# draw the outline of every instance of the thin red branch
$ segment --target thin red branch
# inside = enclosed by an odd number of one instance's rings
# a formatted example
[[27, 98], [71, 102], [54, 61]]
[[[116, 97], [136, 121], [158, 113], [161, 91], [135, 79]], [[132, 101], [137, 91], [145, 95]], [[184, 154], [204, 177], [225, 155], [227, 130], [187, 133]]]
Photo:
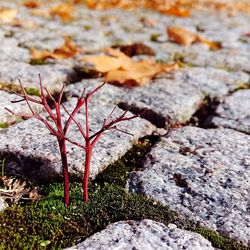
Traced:
[[62, 106], [67, 114], [68, 114], [71, 120], [73, 120], [73, 121], [77, 126], [80, 132], [84, 139], [86, 139], [86, 136], [84, 131], [80, 123], [76, 121], [76, 120], [73, 115], [69, 113], [65, 106], [62, 104]]

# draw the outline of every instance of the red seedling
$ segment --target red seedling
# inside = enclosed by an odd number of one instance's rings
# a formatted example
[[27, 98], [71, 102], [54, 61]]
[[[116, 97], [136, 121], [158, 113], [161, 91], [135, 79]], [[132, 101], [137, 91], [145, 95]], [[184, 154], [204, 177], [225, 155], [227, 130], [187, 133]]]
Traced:
[[115, 130], [131, 135], [133, 135], [116, 127], [116, 124], [123, 121], [128, 121], [140, 116], [140, 115], [145, 112], [145, 110], [140, 114], [134, 115], [132, 115], [128, 117], [126, 117], [127, 112], [128, 113], [132, 106], [121, 114], [121, 115], [113, 119], [112, 120], [112, 116], [116, 108], [115, 106], [113, 109], [106, 119], [104, 119], [102, 126], [97, 132], [91, 135], [90, 136], [89, 121], [89, 114], [88, 105], [90, 101], [91, 95], [93, 94], [89, 93], [85, 96], [85, 103], [84, 101], [85, 111], [85, 126], [83, 127], [66, 109], [63, 105], [62, 105], [65, 110], [69, 116], [70, 116], [77, 126], [84, 140], [84, 144], [81, 144], [73, 141], [66, 138], [68, 141], [82, 148], [85, 152], [84, 174], [83, 183], [83, 198], [86, 203], [88, 200], [88, 185], [90, 169], [90, 165], [92, 156], [93, 148], [105, 131], [111, 130]]
[[[46, 87], [43, 87], [41, 77], [39, 74], [40, 93], [41, 95], [40, 100], [29, 96], [20, 81], [19, 81], [23, 94], [15, 93], [23, 99], [11, 102], [14, 103], [25, 101], [31, 112], [31, 114], [16, 113], [6, 107], [5, 109], [14, 115], [19, 116], [23, 118], [29, 118], [33, 117], [39, 120], [44, 123], [48, 130], [49, 130], [50, 134], [56, 136], [59, 146], [61, 157], [63, 171], [64, 185], [64, 202], [68, 207], [69, 203], [69, 178], [67, 157], [66, 140], [66, 134], [74, 116], [80, 109], [84, 104], [85, 100], [82, 96], [78, 98], [77, 104], [71, 113], [69, 117], [63, 126], [62, 122], [61, 113], [61, 103], [64, 89], [65, 85], [63, 85], [57, 100], [50, 94]], [[32, 108], [31, 103], [36, 103], [34, 104], [42, 105], [49, 117], [49, 119], [45, 119]], [[53, 112], [48, 103], [46, 96], [52, 100], [55, 108]], [[88, 94], [91, 95], [90, 96], [105, 84], [104, 82], [103, 84]], [[52, 127], [53, 122], [56, 128]]]
[[[62, 105], [68, 115], [68, 118], [64, 124], [62, 123], [61, 110], [61, 105], [63, 93], [65, 85], [63, 85], [57, 100], [51, 95], [47, 88], [43, 86], [40, 75], [39, 74], [40, 94], [41, 94], [40, 99], [36, 99], [28, 95], [20, 81], [19, 81], [23, 94], [15, 93], [23, 99], [11, 102], [14, 103], [25, 101], [31, 112], [31, 114], [16, 113], [6, 107], [5, 109], [14, 115], [25, 118], [29, 118], [33, 117], [41, 121], [46, 126], [50, 133], [56, 137], [58, 142], [61, 155], [64, 183], [64, 202], [68, 207], [69, 203], [69, 178], [67, 157], [66, 140], [82, 148], [85, 152], [85, 161], [84, 165], [85, 169], [83, 181], [84, 201], [88, 202], [88, 183], [90, 170], [90, 166], [93, 148], [105, 131], [114, 129], [124, 133], [130, 134], [129, 133], [119, 129], [115, 125], [120, 122], [131, 120], [141, 115], [144, 111], [140, 114], [125, 117], [131, 107], [119, 116], [113, 119], [112, 118], [115, 108], [112, 111], [106, 119], [104, 119], [102, 126], [99, 131], [91, 135], [90, 136], [89, 121], [89, 114], [88, 105], [92, 96], [102, 87], [105, 85], [105, 82], [100, 85], [90, 92], [88, 92], [84, 98], [84, 90], [82, 94], [78, 99], [75, 107], [71, 113]], [[66, 136], [69, 127], [72, 121], [76, 124], [83, 138], [85, 143], [83, 144], [76, 142]], [[83, 127], [74, 117], [84, 105], [85, 107], [85, 130]], [[31, 102], [42, 106], [48, 114], [49, 119], [46, 119], [32, 109]], [[51, 109], [46, 98], [46, 97], [51, 99], [54, 105], [54, 110]], [[44, 90], [46, 92], [45, 96]]]

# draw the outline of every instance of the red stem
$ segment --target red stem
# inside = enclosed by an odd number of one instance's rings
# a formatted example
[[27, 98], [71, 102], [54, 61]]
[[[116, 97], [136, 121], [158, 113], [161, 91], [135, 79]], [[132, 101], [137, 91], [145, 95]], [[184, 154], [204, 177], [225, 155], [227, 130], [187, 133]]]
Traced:
[[90, 169], [90, 166], [92, 154], [92, 147], [90, 142], [89, 139], [86, 143], [86, 147], [85, 152], [86, 152], [85, 157], [85, 169], [83, 181], [83, 198], [85, 202], [88, 202], [88, 185]]
[[64, 187], [64, 202], [67, 207], [69, 204], [69, 178], [68, 167], [66, 151], [66, 141], [63, 137], [63, 139], [58, 139], [60, 149], [62, 164], [63, 169]]

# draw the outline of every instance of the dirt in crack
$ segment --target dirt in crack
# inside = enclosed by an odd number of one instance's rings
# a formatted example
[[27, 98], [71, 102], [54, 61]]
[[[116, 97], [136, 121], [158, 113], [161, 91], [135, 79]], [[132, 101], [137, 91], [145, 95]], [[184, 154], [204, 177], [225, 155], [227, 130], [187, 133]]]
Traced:
[[207, 96], [199, 108], [194, 114], [190, 120], [184, 125], [188, 125], [195, 126], [202, 128], [214, 128], [214, 125], [212, 125], [211, 120], [214, 115], [215, 115], [216, 111], [217, 108], [220, 103], [219, 99], [215, 98], [213, 99], [208, 96]]
[[141, 168], [146, 155], [151, 149], [159, 139], [159, 136], [151, 135], [152, 136], [147, 136], [140, 139], [137, 144], [134, 145], [121, 159], [110, 165], [102, 172], [95, 178], [94, 183], [102, 184], [106, 183], [110, 183], [125, 187], [128, 176], [130, 172], [135, 171]]

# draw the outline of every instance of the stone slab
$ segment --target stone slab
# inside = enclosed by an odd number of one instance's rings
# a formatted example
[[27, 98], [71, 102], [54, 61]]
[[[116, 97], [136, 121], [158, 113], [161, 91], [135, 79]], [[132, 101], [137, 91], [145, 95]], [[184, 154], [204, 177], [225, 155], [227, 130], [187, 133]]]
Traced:
[[5, 61], [0, 61], [0, 81], [1, 85], [8, 85], [12, 84], [19, 87], [18, 79], [20, 79], [24, 87], [28, 88], [32, 88], [39, 89], [39, 80], [38, 75], [40, 74], [43, 80], [43, 85], [49, 89], [53, 93], [58, 92], [60, 89], [63, 83], [68, 81], [68, 78], [73, 72], [72, 68], [66, 65], [58, 64], [35, 65], [31, 65], [27, 63], [15, 61], [7, 60]]
[[[134, 111], [148, 108], [150, 111], [144, 117], [160, 127], [167, 127], [170, 118], [173, 121], [183, 123], [187, 122], [196, 111], [204, 100], [205, 96], [209, 96], [210, 98], [221, 97], [228, 94], [228, 93], [241, 85], [249, 81], [249, 77], [247, 74], [240, 72], [227, 72], [223, 70], [211, 68], [185, 68], [160, 76], [149, 84], [145, 86], [127, 88], [108, 85], [104, 87], [105, 91], [100, 91], [99, 95], [101, 99], [107, 102], [118, 104], [125, 109], [130, 105], [134, 104]], [[76, 96], [80, 95], [84, 86], [88, 86], [85, 88], [92, 88], [102, 82], [102, 79], [94, 80], [87, 80], [68, 86], [65, 90], [70, 94]]]
[[187, 63], [189, 63], [200, 66], [207, 67], [214, 67], [223, 69], [231, 71], [238, 71], [236, 70], [244, 71], [249, 73], [250, 71], [250, 59], [249, 52], [247, 51], [236, 49], [224, 49], [215, 52], [207, 51], [202, 51], [198, 53], [194, 52], [190, 52], [187, 56], [185, 56], [183, 61]]
[[3, 198], [0, 197], [0, 212], [7, 208], [8, 206], [8, 205]]
[[[31, 113], [25, 102], [13, 103], [10, 102], [13, 101], [20, 100], [21, 98], [14, 94], [11, 94], [7, 92], [3, 91], [0, 90], [0, 124], [5, 127], [6, 126], [10, 125], [17, 122], [18, 121], [20, 121], [21, 117], [18, 117], [11, 114], [7, 111], [6, 112], [5, 108], [10, 108], [8, 109], [12, 110], [17, 113], [30, 114], [32, 114]], [[38, 105], [32, 105], [32, 108], [37, 111], [42, 111], [42, 107]]]
[[249, 89], [247, 90], [240, 90], [236, 92], [230, 96], [225, 98], [224, 102], [219, 105], [216, 110], [216, 114], [212, 119], [212, 124], [216, 126], [221, 127], [229, 128], [233, 129], [250, 134], [250, 91]]
[[181, 249], [198, 250], [202, 249], [206, 250], [210, 250], [214, 249], [209, 241], [202, 237], [201, 235], [177, 228], [170, 228], [161, 223], [146, 219], [141, 221], [122, 221], [111, 224], [105, 229], [100, 232], [95, 234], [84, 241], [73, 247], [67, 248], [69, 250], [77, 250], [75, 249], [84, 250], [104, 250], [108, 249], [113, 250], [123, 249], [124, 250], [139, 249], [152, 250], [150, 249], [169, 250]]
[[228, 129], [212, 129], [206, 130], [194, 127], [184, 127], [172, 130], [167, 137], [161, 139], [148, 155], [142, 170], [131, 174], [127, 186], [130, 191], [141, 193], [167, 205], [172, 209], [193, 220], [198, 221], [203, 225], [219, 232], [222, 234], [242, 242], [249, 246], [250, 232], [249, 196], [250, 188], [250, 137], [236, 131]]
[[[5, 158], [6, 171], [13, 174], [43, 181], [47, 181], [51, 179], [58, 179], [61, 175], [61, 166], [60, 155], [57, 142], [55, 137], [51, 136], [43, 124], [33, 118], [12, 126], [0, 132], [0, 158]], [[148, 122], [140, 118], [118, 124], [117, 127], [134, 135], [133, 136], [116, 131], [107, 131], [96, 145], [93, 151], [93, 156], [91, 166], [90, 178], [94, 178], [97, 174], [110, 164], [117, 160], [129, 150], [135, 141], [141, 137], [152, 134], [155, 127]], [[78, 147], [68, 143], [69, 171], [72, 176], [81, 177], [84, 170], [83, 164], [84, 162], [84, 151]], [[113, 108], [113, 105], [91, 105], [90, 103], [90, 133], [93, 134], [101, 128], [104, 118], [106, 118]], [[68, 137], [77, 142], [83, 142], [83, 139], [79, 133], [77, 127], [73, 124], [72, 129], [68, 131]], [[65, 104], [68, 110], [72, 110], [77, 99], [72, 97], [71, 101]], [[77, 119], [84, 125], [84, 114], [79, 112]], [[123, 113], [118, 107], [114, 116]], [[66, 119], [66, 113], [62, 112], [63, 119]], [[133, 114], [129, 113], [126, 115], [130, 116]], [[41, 115], [47, 117], [46, 113]]]

